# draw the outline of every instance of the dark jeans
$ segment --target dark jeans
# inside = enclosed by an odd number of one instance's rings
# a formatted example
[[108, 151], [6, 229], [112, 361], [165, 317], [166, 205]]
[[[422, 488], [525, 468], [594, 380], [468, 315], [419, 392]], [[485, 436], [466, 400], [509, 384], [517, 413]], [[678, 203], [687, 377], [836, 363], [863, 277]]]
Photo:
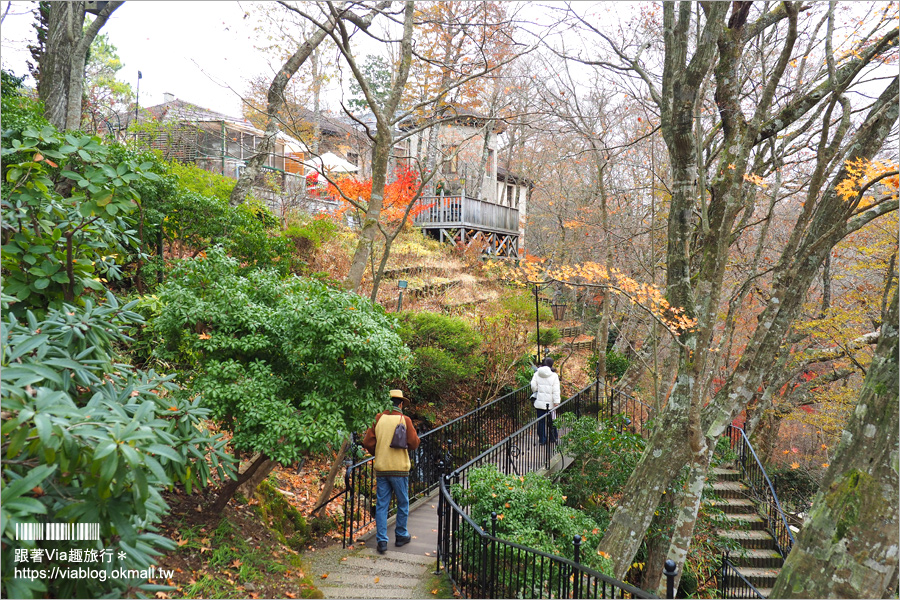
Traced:
[[557, 442], [557, 429], [555, 426], [551, 417], [541, 418], [552, 411], [536, 408], [537, 415], [540, 420], [538, 423], [538, 439], [540, 444], [546, 444], [548, 440], [547, 427], [549, 424], [549, 440], [552, 444]]

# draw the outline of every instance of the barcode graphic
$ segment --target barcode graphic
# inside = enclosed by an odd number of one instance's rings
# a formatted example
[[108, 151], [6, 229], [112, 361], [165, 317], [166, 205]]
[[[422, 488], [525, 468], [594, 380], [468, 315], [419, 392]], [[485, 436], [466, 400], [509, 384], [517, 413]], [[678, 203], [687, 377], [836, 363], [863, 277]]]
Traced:
[[58, 540], [62, 541], [69, 540], [84, 541], [100, 539], [100, 523], [16, 523], [16, 539], [32, 541], [43, 540]]

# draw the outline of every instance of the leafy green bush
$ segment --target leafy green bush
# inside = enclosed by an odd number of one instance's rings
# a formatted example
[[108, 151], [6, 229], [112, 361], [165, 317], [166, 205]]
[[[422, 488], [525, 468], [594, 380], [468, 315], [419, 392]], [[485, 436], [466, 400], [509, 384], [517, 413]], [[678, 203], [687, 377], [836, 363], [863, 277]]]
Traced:
[[179, 191], [172, 197], [166, 199], [161, 209], [165, 214], [164, 230], [171, 243], [175, 241], [192, 249], [196, 255], [215, 244], [221, 244], [229, 254], [239, 259], [245, 269], [274, 268], [286, 274], [290, 262], [282, 259], [290, 254], [287, 240], [273, 234], [260, 217], [260, 210], [268, 211], [248, 202], [233, 208], [225, 200], [190, 191]]
[[457, 358], [463, 358], [478, 349], [481, 343], [481, 338], [473, 328], [461, 319], [431, 312], [405, 312], [400, 315], [401, 325], [400, 334], [406, 343], [413, 347], [432, 346], [444, 349]]
[[455, 385], [464, 381], [467, 377], [472, 375], [464, 364], [456, 360], [451, 354], [439, 348], [426, 346], [413, 350], [414, 359], [408, 380], [409, 388], [417, 398], [440, 398], [442, 394]]
[[[541, 327], [540, 332], [540, 345], [544, 348], [551, 346], [560, 340], [561, 335], [558, 329], [551, 327]], [[536, 332], [530, 336], [530, 340], [533, 344], [537, 342], [537, 332]]]
[[[19, 320], [11, 312], [2, 324], [2, 396], [4, 453], [2, 502], [3, 568], [4, 595], [11, 597], [82, 597], [123, 596], [134, 586], [148, 592], [160, 589], [141, 580], [111, 579], [112, 568], [147, 569], [161, 550], [173, 548], [175, 544], [155, 533], [155, 527], [168, 508], [160, 493], [176, 481], [190, 488], [207, 484], [211, 473], [207, 458], [223, 477], [234, 471], [219, 436], [212, 436], [202, 425], [209, 412], [196, 402], [177, 395], [171, 380], [150, 370], [140, 371], [120, 363], [113, 350], [114, 344], [126, 341], [125, 330], [140, 320], [131, 303], [122, 305], [108, 292], [105, 304], [95, 305], [89, 297], [82, 306], [65, 304], [40, 318], [29, 311]], [[86, 547], [95, 549], [112, 548], [125, 552], [125, 558], [101, 563], [109, 578], [14, 578], [14, 548], [55, 551], [53, 558], [45, 552], [41, 569], [80, 567], [59, 557], [61, 553]], [[33, 522], [100, 523], [100, 539], [94, 542], [60, 541], [16, 541], [16, 524]], [[3, 295], [4, 311], [13, 299]]]
[[193, 164], [186, 164], [173, 161], [169, 163], [169, 173], [173, 176], [179, 187], [187, 191], [218, 199], [223, 202], [228, 203], [233, 189], [236, 183], [235, 179], [205, 170]]
[[[533, 293], [526, 290], [522, 290], [514, 294], [505, 295], [501, 300], [501, 304], [506, 311], [523, 321], [528, 322], [535, 322], [535, 302]], [[552, 318], [552, 312], [549, 306], [543, 303], [538, 303], [538, 312], [541, 323], [551, 322]]]
[[158, 293], [163, 310], [152, 326], [163, 342], [157, 350], [161, 359], [174, 361], [189, 371], [191, 392], [199, 392], [214, 418], [232, 433], [231, 445], [239, 453], [259, 453], [287, 465], [309, 452], [322, 452], [331, 444], [337, 444], [348, 432], [364, 430], [374, 414], [388, 406], [387, 382], [405, 375], [410, 354], [395, 331], [395, 321], [381, 307], [357, 295], [330, 288], [315, 280], [296, 277], [283, 279], [273, 270], [252, 270], [243, 275], [237, 260], [227, 256], [221, 247], [213, 247], [205, 257], [181, 261]]
[[483, 363], [483, 358], [478, 351], [483, 338], [467, 323], [458, 318], [427, 312], [405, 312], [400, 314], [400, 337], [413, 349], [414, 361], [407, 380], [409, 389], [422, 401], [440, 402], [451, 387], [479, 374]]
[[[567, 497], [561, 487], [538, 473], [529, 473], [522, 477], [501, 474], [494, 464], [472, 469], [468, 476], [469, 488], [453, 485], [452, 494], [460, 505], [471, 507], [470, 516], [479, 524], [488, 523], [487, 530], [491, 532], [491, 512], [497, 512], [497, 537], [552, 554], [574, 559], [574, 535], [582, 536], [582, 564], [611, 575], [612, 564], [608, 557], [586, 550], [597, 546], [603, 533], [599, 524], [584, 513], [567, 505]], [[527, 568], [528, 565], [508, 565], [504, 568], [511, 570]], [[509, 579], [501, 574], [500, 579]]]
[[39, 130], [50, 124], [44, 116], [43, 104], [26, 97], [23, 85], [24, 77], [18, 77], [4, 70], [0, 75], [0, 113], [3, 117], [3, 131], [9, 130], [10, 138], [20, 134], [24, 129], [29, 128]]
[[641, 436], [628, 431], [625, 418], [622, 414], [599, 422], [592, 418], [576, 418], [571, 412], [560, 416], [558, 425], [564, 432], [560, 439], [560, 452], [573, 459], [572, 465], [560, 474], [560, 480], [577, 505], [593, 504], [596, 496], [613, 494], [622, 488], [632, 473], [647, 443]]
[[[628, 357], [623, 354], [610, 349], [606, 353], [606, 368], [607, 378], [613, 381], [620, 379], [625, 373], [632, 362]], [[593, 377], [596, 372], [598, 355], [595, 351], [589, 358], [586, 366], [589, 376]]]
[[103, 283], [122, 279], [121, 266], [141, 248], [134, 216], [140, 198], [134, 186], [138, 181], [159, 179], [149, 170], [153, 165], [111, 155], [111, 148], [98, 137], [72, 133], [61, 134], [49, 124], [39, 128], [14, 123], [8, 130], [4, 114], [3, 146], [2, 261], [5, 292], [19, 300], [12, 309], [18, 313], [28, 308], [40, 311], [66, 303], [76, 304], [82, 301], [85, 290], [102, 290]]

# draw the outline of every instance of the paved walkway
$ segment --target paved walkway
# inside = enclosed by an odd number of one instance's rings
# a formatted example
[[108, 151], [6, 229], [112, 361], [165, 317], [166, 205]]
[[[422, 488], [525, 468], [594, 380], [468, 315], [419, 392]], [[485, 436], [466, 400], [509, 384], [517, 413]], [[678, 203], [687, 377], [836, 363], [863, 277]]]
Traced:
[[433, 574], [435, 562], [432, 558], [399, 551], [393, 547], [381, 556], [373, 549], [365, 547], [345, 550], [337, 546], [332, 548], [306, 553], [304, 557], [316, 585], [326, 598], [396, 598], [400, 599], [432, 597], [431, 591], [436, 585], [436, 578]]
[[[327, 598], [423, 598], [432, 597], [431, 591], [437, 586], [437, 579], [435, 575], [438, 520], [437, 513], [438, 493], [437, 489], [432, 495], [411, 504], [408, 528], [413, 539], [409, 544], [399, 548], [394, 546], [395, 517], [391, 517], [388, 522], [389, 550], [382, 556], [375, 551], [375, 530], [365, 533], [349, 550], [337, 547], [306, 553], [304, 557], [319, 588]], [[558, 470], [563, 463], [557, 455], [549, 470]], [[564, 459], [566, 465], [571, 460]]]

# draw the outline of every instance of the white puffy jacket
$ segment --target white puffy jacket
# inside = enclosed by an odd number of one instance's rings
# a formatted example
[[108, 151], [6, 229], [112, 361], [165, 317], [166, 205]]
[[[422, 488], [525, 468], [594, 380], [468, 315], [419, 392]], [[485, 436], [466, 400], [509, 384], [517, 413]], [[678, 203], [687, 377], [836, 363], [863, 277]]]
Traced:
[[534, 408], [545, 410], [548, 404], [551, 410], [555, 409], [560, 403], [560, 383], [558, 375], [547, 366], [541, 366], [536, 371], [531, 381], [531, 388], [534, 393], [535, 391]]

